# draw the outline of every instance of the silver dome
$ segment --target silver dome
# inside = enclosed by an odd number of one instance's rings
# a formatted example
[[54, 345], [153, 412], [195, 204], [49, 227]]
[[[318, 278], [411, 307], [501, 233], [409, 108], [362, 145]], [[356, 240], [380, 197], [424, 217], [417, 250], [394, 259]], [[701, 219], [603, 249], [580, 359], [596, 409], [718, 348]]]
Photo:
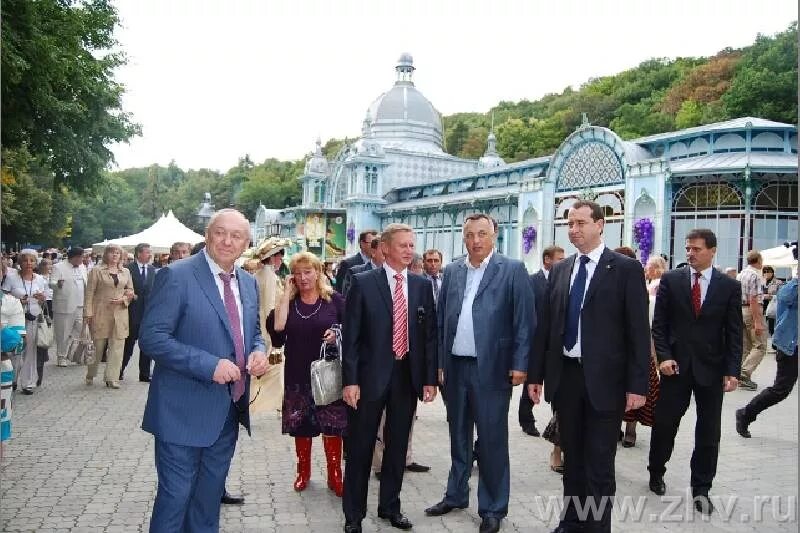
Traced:
[[442, 153], [442, 124], [440, 114], [426, 97], [416, 89], [411, 78], [414, 69], [411, 54], [402, 54], [396, 67], [398, 79], [391, 89], [377, 98], [369, 108], [366, 120], [370, 121], [369, 134], [383, 145], [427, 152]]

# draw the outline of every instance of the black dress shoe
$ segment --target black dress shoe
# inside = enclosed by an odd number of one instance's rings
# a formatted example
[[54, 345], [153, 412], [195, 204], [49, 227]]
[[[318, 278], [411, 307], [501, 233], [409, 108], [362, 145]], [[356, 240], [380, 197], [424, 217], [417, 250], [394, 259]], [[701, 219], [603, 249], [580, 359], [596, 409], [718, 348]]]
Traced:
[[431, 471], [429, 466], [421, 465], [415, 462], [413, 462], [405, 466], [407, 471], [419, 473]]
[[240, 505], [244, 504], [244, 497], [237, 497], [230, 495], [226, 490], [221, 497], [221, 503], [229, 505]]
[[447, 514], [455, 509], [463, 509], [467, 506], [453, 506], [441, 500], [440, 502], [428, 508], [424, 511], [426, 515], [431, 517], [440, 516]]
[[362, 533], [361, 521], [346, 521], [343, 529], [345, 533]]
[[694, 508], [699, 512], [706, 515], [711, 515], [714, 510], [714, 506], [709, 497], [708, 493], [702, 492], [700, 493], [693, 493], [693, 500]]
[[552, 533], [577, 533], [583, 531], [580, 527], [570, 527], [561, 523], [557, 528], [552, 531]]
[[751, 438], [751, 434], [748, 428], [749, 422], [746, 417], [744, 408], [736, 410], [735, 415], [735, 424], [736, 430], [739, 435], [744, 438]]
[[146, 377], [140, 376], [139, 379], [140, 382], [145, 382], [149, 383], [151, 380], [151, 378], [150, 377]]
[[534, 424], [533, 424], [526, 426], [522, 426], [522, 428], [523, 432], [533, 437], [539, 437], [540, 433], [537, 429]]
[[403, 530], [407, 530], [412, 528], [413, 524], [400, 512], [394, 513], [387, 513], [379, 512], [378, 514], [379, 518], [389, 520], [391, 525], [395, 528]]
[[649, 489], [657, 495], [661, 496], [665, 494], [666, 490], [665, 483], [662, 476], [651, 476], [649, 482]]
[[481, 522], [479, 529], [479, 533], [497, 533], [500, 529], [500, 519], [493, 517], [484, 517]]

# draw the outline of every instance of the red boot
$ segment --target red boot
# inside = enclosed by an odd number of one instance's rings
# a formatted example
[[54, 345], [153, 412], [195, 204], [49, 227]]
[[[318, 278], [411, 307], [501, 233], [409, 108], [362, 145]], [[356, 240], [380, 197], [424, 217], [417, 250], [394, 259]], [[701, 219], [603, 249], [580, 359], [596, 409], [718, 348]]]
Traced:
[[337, 496], [341, 497], [343, 493], [343, 482], [341, 469], [342, 447], [342, 438], [339, 436], [323, 436], [324, 447], [327, 461], [328, 481], [328, 486]]
[[310, 457], [312, 442], [311, 437], [295, 437], [295, 443], [297, 459], [297, 477], [293, 486], [295, 491], [303, 491], [307, 486], [310, 479], [310, 474], [311, 468]]

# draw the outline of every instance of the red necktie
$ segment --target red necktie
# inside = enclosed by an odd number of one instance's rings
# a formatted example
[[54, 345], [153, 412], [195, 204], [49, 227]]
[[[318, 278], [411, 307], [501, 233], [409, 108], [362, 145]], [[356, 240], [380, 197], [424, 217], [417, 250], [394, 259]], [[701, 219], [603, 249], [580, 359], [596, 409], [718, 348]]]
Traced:
[[396, 282], [393, 299], [393, 350], [396, 359], [403, 359], [409, 350], [408, 348], [407, 327], [407, 306], [403, 288], [403, 275], [397, 272], [394, 276]]
[[245, 383], [244, 379], [246, 374], [244, 351], [244, 345], [240, 323], [241, 325], [238, 309], [233, 291], [231, 285], [232, 274], [220, 273], [219, 275], [223, 282], [224, 305], [228, 316], [235, 350], [236, 363], [240, 370], [241, 374], [240, 379], [233, 383], [232, 396], [234, 402], [239, 400], [245, 392]]
[[693, 277], [695, 277], [691, 292], [692, 302], [692, 306], [696, 317], [699, 317], [701, 309], [701, 295], [700, 278], [702, 274], [699, 272], [695, 272]]

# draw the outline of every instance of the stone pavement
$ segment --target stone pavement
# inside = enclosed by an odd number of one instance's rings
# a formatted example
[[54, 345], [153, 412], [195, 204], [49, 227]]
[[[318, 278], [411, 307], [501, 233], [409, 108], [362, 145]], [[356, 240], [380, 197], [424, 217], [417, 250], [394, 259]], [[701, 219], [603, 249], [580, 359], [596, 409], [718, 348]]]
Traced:
[[[43, 387], [32, 396], [15, 395], [12, 441], [8, 444], [0, 474], [0, 531], [146, 531], [156, 488], [152, 438], [139, 428], [148, 385], [135, 380], [136, 361], [132, 361], [121, 391], [83, 384], [84, 368], [47, 366]], [[663, 501], [647, 492], [646, 463], [650, 431], [640, 426], [636, 448], [617, 451], [617, 494], [634, 498], [625, 503], [634, 506], [639, 496], [647, 496], [640, 516], [614, 517], [615, 531], [679, 531], [684, 532], [797, 531], [798, 457], [798, 393], [765, 413], [752, 427], [753, 439], [741, 439], [734, 431], [734, 410], [753, 397], [753, 392], [737, 391], [726, 396], [723, 410], [721, 456], [712, 494], [722, 498], [717, 510], [731, 504], [728, 521], [719, 513], [706, 522], [679, 501], [688, 484], [694, 420], [693, 405], [684, 420], [666, 478], [668, 493]], [[273, 412], [255, 416], [253, 439], [242, 433], [228, 480], [230, 492], [246, 494], [245, 506], [223, 508], [221, 525], [224, 532], [337, 532], [343, 523], [340, 502], [326, 487], [324, 456], [320, 440], [314, 441], [312, 481], [306, 492], [296, 493], [291, 489], [295, 468], [292, 440], [280, 434], [280, 422]], [[434, 404], [420, 407], [414, 437], [415, 461], [433, 467], [429, 473], [408, 473], [402, 494], [403, 508], [419, 532], [477, 532], [476, 476], [472, 480], [471, 508], [439, 518], [425, 518], [423, 509], [441, 499], [449, 465], [449, 449], [444, 408], [439, 398]], [[512, 479], [510, 510], [501, 531], [544, 532], [555, 527], [558, 511], [547, 505], [560, 505], [561, 477], [548, 469], [549, 444], [523, 434], [516, 421], [516, 403], [520, 390], [516, 388], [509, 417]], [[389, 525], [376, 517], [377, 481], [370, 484], [369, 513], [364, 523], [365, 531], [393, 531]], [[774, 357], [766, 357], [753, 378], [762, 385], [770, 383], [775, 373]], [[537, 425], [542, 430], [550, 415], [547, 406], [536, 406]], [[760, 505], [753, 505], [754, 495], [769, 497]]]

